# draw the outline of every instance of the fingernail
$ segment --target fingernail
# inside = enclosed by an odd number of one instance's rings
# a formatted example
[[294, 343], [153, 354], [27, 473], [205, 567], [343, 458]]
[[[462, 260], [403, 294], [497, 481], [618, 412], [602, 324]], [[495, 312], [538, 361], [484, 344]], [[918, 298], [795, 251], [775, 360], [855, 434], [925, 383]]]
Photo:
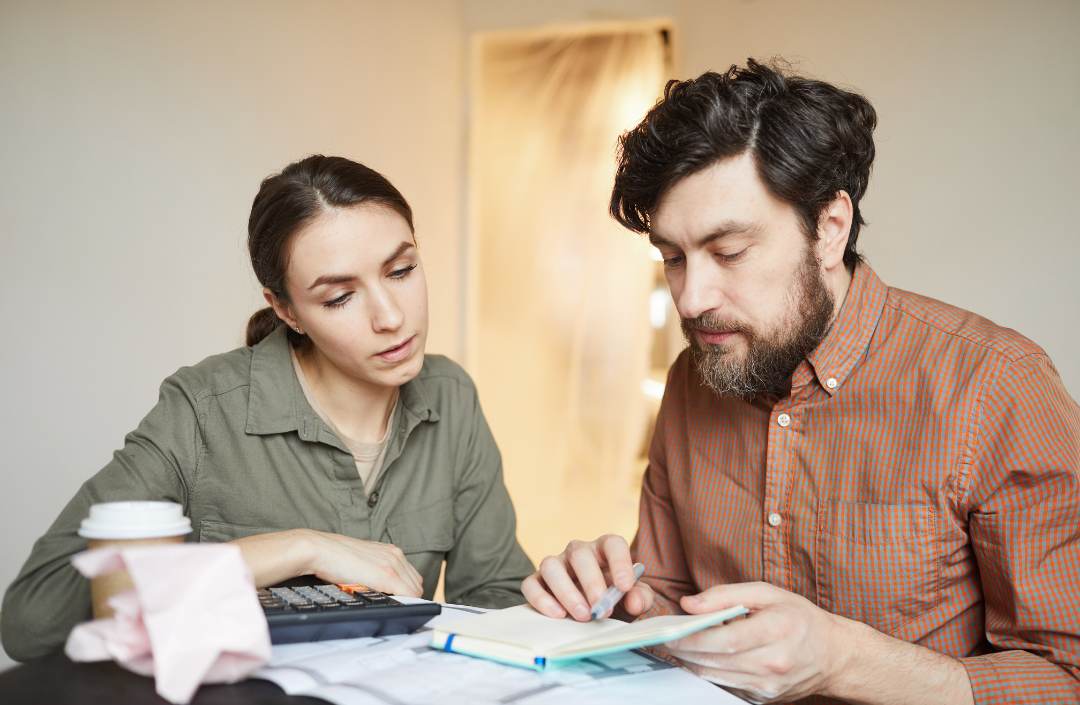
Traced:
[[573, 612], [576, 618], [581, 621], [587, 620], [590, 616], [590, 612], [588, 608], [582, 605], [578, 605], [573, 608]]
[[615, 579], [616, 582], [625, 582], [631, 579], [631, 575], [625, 572], [622, 572], [617, 575]]

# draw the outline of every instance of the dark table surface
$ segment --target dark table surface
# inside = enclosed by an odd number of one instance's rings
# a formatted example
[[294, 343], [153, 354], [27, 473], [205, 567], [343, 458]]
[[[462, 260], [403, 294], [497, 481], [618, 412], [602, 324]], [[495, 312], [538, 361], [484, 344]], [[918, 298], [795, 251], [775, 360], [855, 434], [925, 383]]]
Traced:
[[[134, 674], [111, 662], [89, 663], [74, 663], [61, 653], [47, 658], [18, 665], [0, 673], [0, 702], [4, 705], [162, 705], [168, 702], [155, 693], [153, 679]], [[288, 696], [276, 685], [268, 681], [252, 679], [232, 685], [206, 685], [201, 687], [192, 701], [193, 705], [327, 705], [326, 701], [300, 696]]]

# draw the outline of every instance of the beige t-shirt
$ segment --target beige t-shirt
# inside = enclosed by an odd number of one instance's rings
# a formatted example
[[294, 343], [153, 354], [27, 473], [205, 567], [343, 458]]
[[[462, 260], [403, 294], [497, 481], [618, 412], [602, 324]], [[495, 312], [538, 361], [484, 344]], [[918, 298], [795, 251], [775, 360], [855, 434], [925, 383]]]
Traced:
[[306, 399], [319, 416], [346, 446], [353, 455], [358, 473], [364, 488], [365, 494], [369, 494], [381, 469], [384, 457], [388, 446], [399, 397], [396, 389], [394, 400], [387, 418], [385, 436], [378, 442], [366, 442], [353, 439], [345, 435], [336, 425], [318, 401], [309, 385], [294, 349], [290, 348], [290, 354], [297, 377]]

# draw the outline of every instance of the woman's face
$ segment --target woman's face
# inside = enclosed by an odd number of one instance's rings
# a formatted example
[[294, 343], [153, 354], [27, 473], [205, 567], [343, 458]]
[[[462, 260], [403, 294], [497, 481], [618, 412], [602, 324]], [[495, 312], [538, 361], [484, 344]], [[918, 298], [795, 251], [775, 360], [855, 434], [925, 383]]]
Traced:
[[423, 364], [428, 322], [426, 279], [410, 228], [404, 218], [391, 209], [375, 204], [363, 204], [348, 208], [328, 210], [294, 236], [289, 255], [287, 285], [292, 302], [284, 312], [276, 301], [279, 314], [292, 314], [286, 322], [308, 335], [320, 355], [328, 362], [358, 382], [385, 387], [399, 386], [417, 376]]

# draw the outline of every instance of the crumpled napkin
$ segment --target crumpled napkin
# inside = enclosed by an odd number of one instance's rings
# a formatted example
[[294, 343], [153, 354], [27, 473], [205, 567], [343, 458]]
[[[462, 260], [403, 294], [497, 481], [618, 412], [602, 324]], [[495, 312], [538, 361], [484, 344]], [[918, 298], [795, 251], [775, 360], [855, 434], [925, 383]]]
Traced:
[[116, 616], [78, 624], [70, 633], [64, 651], [74, 661], [99, 661], [112, 659], [131, 671], [155, 678], [156, 692], [171, 703], [189, 703], [201, 683], [230, 683], [244, 679], [272, 657], [268, 625], [256, 594], [253, 577], [237, 545], [204, 543], [200, 544], [169, 544], [127, 548], [107, 547], [76, 554], [71, 562], [87, 578], [127, 569], [135, 588], [109, 598]]

